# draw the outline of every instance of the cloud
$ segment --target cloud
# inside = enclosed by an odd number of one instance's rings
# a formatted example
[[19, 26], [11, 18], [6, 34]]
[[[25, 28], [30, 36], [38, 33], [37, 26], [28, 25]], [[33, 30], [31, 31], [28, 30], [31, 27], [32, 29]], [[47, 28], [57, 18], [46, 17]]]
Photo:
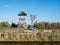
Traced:
[[7, 19], [10, 17], [6, 16], [3, 18]]

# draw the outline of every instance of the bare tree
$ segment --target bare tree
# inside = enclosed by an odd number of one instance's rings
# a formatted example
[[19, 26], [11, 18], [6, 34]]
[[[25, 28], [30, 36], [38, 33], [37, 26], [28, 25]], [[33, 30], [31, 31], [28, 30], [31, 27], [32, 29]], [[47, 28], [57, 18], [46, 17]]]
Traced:
[[31, 27], [33, 27], [34, 22], [36, 18], [36, 16], [32, 15], [30, 15], [31, 21]]

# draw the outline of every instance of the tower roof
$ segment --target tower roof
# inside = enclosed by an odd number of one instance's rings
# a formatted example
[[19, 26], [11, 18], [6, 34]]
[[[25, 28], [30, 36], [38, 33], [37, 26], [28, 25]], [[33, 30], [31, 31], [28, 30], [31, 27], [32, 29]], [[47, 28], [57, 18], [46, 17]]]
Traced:
[[18, 16], [27, 16], [27, 14], [26, 13], [22, 11], [22, 12], [19, 13]]

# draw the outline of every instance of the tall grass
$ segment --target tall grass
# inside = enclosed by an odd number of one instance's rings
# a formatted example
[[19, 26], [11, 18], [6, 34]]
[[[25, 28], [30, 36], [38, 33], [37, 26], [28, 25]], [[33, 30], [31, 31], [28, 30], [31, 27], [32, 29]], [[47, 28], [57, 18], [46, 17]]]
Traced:
[[2, 38], [0, 33], [0, 41], [60, 41], [60, 30], [54, 30], [51, 32], [43, 32], [43, 30], [41, 30], [37, 32], [32, 32], [28, 33], [27, 31], [27, 33], [23, 31], [25, 30], [21, 28], [8, 28], [10, 29], [6, 29], [2, 31], [1, 29], [0, 32], [1, 34], [3, 32], [4, 33], [4, 37]]

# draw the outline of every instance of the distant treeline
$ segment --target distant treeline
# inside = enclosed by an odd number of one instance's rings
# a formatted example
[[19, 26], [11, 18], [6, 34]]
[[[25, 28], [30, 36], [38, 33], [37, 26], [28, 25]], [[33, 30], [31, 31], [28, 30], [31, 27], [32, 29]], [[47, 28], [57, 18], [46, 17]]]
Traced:
[[[55, 29], [60, 29], [60, 22], [51, 22], [53, 23], [45, 22], [36, 22], [38, 23], [35, 22], [33, 26], [35, 28], [44, 29], [48, 30]], [[13, 28], [11, 27], [15, 28], [19, 27], [18, 28], [22, 27], [23, 29], [23, 25], [19, 24], [12, 23], [10, 24], [7, 22], [0, 22], [0, 28], [10, 28], [8, 27]], [[28, 25], [27, 24], [27, 28], [30, 28], [32, 26]]]
[[39, 23], [34, 23], [34, 27], [41, 29], [52, 30], [56, 29], [60, 29], [60, 22], [51, 22], [53, 23], [45, 22], [37, 22]]
[[19, 27], [17, 28], [23, 27], [23, 24], [22, 26], [18, 24], [14, 23], [9, 24], [8, 22], [0, 22], [0, 28], [15, 28]]

